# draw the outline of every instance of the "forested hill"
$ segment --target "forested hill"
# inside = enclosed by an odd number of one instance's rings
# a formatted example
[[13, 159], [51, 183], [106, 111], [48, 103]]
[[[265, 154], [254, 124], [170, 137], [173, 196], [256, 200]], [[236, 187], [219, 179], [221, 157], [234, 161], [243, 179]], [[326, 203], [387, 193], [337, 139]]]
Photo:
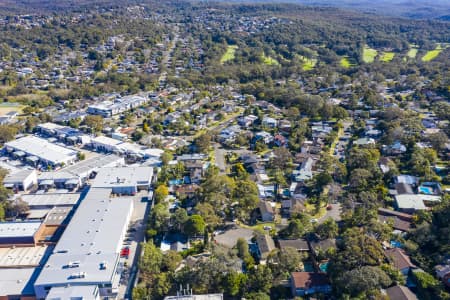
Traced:
[[[450, 1], [446, 0], [378, 0], [374, 1], [370, 0], [217, 0], [213, 2], [256, 3], [293, 3], [311, 6], [334, 7], [359, 11], [382, 15], [411, 18], [416, 19], [431, 19], [450, 20]], [[148, 5], [152, 3], [158, 3], [160, 6], [162, 1], [146, 0], [64, 0], [2, 0], [0, 3], [0, 12], [13, 13], [43, 13], [48, 12], [89, 9], [93, 7], [111, 7], [143, 4]], [[186, 2], [206, 2], [201, 0], [183, 0], [179, 1], [163, 1], [168, 4]]]
[[411, 18], [416, 19], [433, 19], [450, 20], [450, 1], [446, 0], [362, 0], [224, 0], [224, 2], [249, 2], [286, 3], [286, 2], [306, 5], [310, 6], [335, 7], [373, 13], [375, 14], [382, 15]]

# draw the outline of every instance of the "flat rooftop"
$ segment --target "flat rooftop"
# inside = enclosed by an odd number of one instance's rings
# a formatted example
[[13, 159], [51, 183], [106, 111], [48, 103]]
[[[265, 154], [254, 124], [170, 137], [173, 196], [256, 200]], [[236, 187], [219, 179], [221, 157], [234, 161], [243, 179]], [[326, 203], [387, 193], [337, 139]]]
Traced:
[[[36, 246], [34, 247], [26, 247], [4, 248], [0, 248], [0, 268], [28, 267], [36, 267], [40, 265], [42, 260], [45, 256], [48, 246]], [[1, 278], [2, 280], [5, 278]]]
[[[36, 282], [34, 286], [61, 286], [69, 284], [75, 284], [92, 285], [112, 282], [116, 275], [115, 267], [118, 261], [123, 238], [133, 209], [133, 197], [111, 197], [111, 189], [101, 189], [91, 188], [83, 201], [82, 201], [56, 246], [45, 267]], [[77, 267], [67, 267], [72, 263], [77, 262]], [[79, 276], [75, 274], [85, 274], [85, 276]], [[104, 264], [107, 268], [101, 268]]]
[[73, 175], [80, 175], [89, 172], [98, 170], [99, 168], [112, 166], [113, 165], [124, 165], [124, 159], [116, 155], [110, 154], [112, 155], [101, 155], [90, 158], [79, 162], [75, 164], [62, 169], [62, 171], [69, 173]]
[[94, 188], [109, 188], [121, 186], [133, 186], [150, 183], [153, 175], [153, 167], [112, 167], [110, 168], [102, 168], [93, 182], [91, 186]]
[[42, 223], [39, 221], [30, 221], [26, 222], [0, 222], [0, 238], [13, 237], [27, 237], [34, 236], [35, 234], [38, 230]]
[[95, 296], [98, 292], [98, 287], [95, 285], [89, 285], [87, 286], [74, 286], [54, 287], [52, 288], [46, 298], [46, 300], [55, 300], [76, 299], [84, 299], [88, 300], [97, 298]]
[[29, 155], [36, 156], [44, 160], [55, 163], [59, 163], [64, 162], [71, 159], [72, 157], [76, 157], [77, 152], [68, 148], [53, 144], [44, 139], [34, 136], [29, 135], [9, 142], [5, 144], [5, 146], [13, 148], [17, 150], [22, 151]]
[[80, 193], [45, 193], [43, 194], [25, 194], [20, 196], [21, 199], [29, 205], [29, 207], [43, 206], [47, 206], [51, 207], [56, 206], [71, 206], [76, 205], [80, 198]]
[[34, 295], [33, 284], [40, 272], [41, 268], [0, 268], [0, 296], [15, 295]]
[[27, 169], [23, 169], [21, 170], [17, 170], [16, 172], [12, 172], [7, 175], [4, 180], [4, 184], [12, 183], [21, 182], [28, 178], [32, 173], [36, 173], [36, 171], [34, 170]]

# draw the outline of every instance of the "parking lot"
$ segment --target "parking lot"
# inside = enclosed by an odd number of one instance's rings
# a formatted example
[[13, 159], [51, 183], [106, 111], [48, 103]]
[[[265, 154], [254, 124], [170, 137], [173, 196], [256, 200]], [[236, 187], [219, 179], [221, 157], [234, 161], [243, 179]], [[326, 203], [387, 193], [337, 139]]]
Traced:
[[[140, 243], [144, 241], [145, 235], [146, 214], [149, 202], [142, 200], [147, 198], [148, 191], [142, 191], [133, 197], [134, 199], [134, 207], [133, 212], [126, 236], [123, 242], [120, 261], [118, 270], [121, 274], [118, 299], [130, 299], [130, 295], [133, 287], [137, 272], [137, 267], [140, 250]], [[130, 249], [125, 251], [122, 249]]]

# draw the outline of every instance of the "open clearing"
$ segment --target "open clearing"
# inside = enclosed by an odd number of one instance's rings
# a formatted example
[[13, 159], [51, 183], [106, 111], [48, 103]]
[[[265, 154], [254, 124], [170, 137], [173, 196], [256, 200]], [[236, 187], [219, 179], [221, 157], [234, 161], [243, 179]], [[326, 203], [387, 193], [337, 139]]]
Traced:
[[380, 58], [380, 61], [384, 62], [388, 62], [393, 61], [391, 60], [395, 57], [395, 53], [393, 52], [383, 52]]
[[264, 64], [269, 65], [279, 65], [279, 62], [275, 59], [269, 56], [266, 56], [264, 53], [262, 56]]
[[423, 63], [424, 62], [428, 62], [431, 61], [437, 57], [442, 51], [442, 49], [440, 49], [436, 48], [435, 50], [431, 50], [426, 53], [422, 58]]
[[411, 48], [407, 53], [407, 57], [409, 58], [413, 58], [412, 59], [416, 57], [418, 52], [418, 49], [416, 48]]
[[238, 47], [237, 45], [229, 45], [225, 53], [220, 60], [220, 64], [221, 62], [222, 64], [226, 62], [234, 59], [235, 57], [235, 52]]
[[348, 68], [356, 66], [356, 62], [355, 62], [347, 56], [345, 56], [341, 58], [340, 62], [340, 66], [344, 68]]
[[300, 56], [299, 54], [299, 59], [303, 61], [303, 63], [304, 63], [302, 68], [304, 71], [308, 71], [313, 69], [317, 63], [317, 59], [313, 58], [308, 58], [304, 56]]
[[363, 61], [366, 63], [370, 63], [374, 62], [375, 59], [378, 53], [377, 50], [371, 48], [367, 46], [366, 45], [363, 49]]
[[1, 103], [0, 106], [0, 116], [2, 116], [8, 113], [8, 112], [15, 111], [20, 113], [22, 111], [23, 107], [23, 106], [18, 104], [12, 103]]

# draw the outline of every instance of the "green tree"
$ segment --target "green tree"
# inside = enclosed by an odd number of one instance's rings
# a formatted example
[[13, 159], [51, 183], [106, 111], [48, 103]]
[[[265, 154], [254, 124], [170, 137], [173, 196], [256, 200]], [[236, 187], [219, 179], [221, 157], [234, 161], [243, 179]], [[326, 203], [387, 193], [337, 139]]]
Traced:
[[202, 153], [208, 153], [209, 149], [211, 146], [211, 142], [212, 138], [210, 134], [208, 133], [204, 133], [197, 137], [194, 141], [195, 146], [196, 146], [198, 151]]
[[323, 239], [331, 238], [335, 238], [338, 234], [338, 227], [336, 223], [332, 218], [327, 218], [323, 223], [318, 225], [316, 229], [316, 233]]
[[300, 270], [301, 266], [302, 259], [304, 258], [295, 248], [287, 247], [282, 250], [277, 250], [269, 254], [267, 261], [267, 264], [271, 270], [273, 275], [275, 279], [280, 280], [284, 280], [289, 278], [291, 272]]
[[161, 184], [156, 188], [154, 193], [155, 201], [156, 203], [160, 203], [160, 202], [164, 201], [165, 198], [169, 195], [169, 191], [167, 186], [165, 184]]
[[360, 297], [363, 295], [370, 295], [371, 292], [377, 291], [381, 288], [385, 288], [389, 286], [392, 282], [387, 274], [382, 270], [378, 267], [374, 266], [364, 266], [343, 272], [342, 275], [337, 278], [335, 282], [335, 286], [340, 293], [349, 293], [353, 297]]
[[16, 126], [8, 125], [0, 125], [0, 145], [2, 145], [7, 142], [13, 140], [15, 136], [18, 132], [18, 128]]
[[97, 133], [97, 132], [101, 132], [103, 129], [104, 124], [104, 120], [102, 116], [96, 115], [90, 115], [86, 116], [83, 122], [91, 131]]
[[192, 236], [199, 235], [204, 233], [206, 224], [202, 217], [199, 215], [192, 215], [187, 221], [185, 224], [185, 228], [184, 229], [186, 234], [190, 236]]

